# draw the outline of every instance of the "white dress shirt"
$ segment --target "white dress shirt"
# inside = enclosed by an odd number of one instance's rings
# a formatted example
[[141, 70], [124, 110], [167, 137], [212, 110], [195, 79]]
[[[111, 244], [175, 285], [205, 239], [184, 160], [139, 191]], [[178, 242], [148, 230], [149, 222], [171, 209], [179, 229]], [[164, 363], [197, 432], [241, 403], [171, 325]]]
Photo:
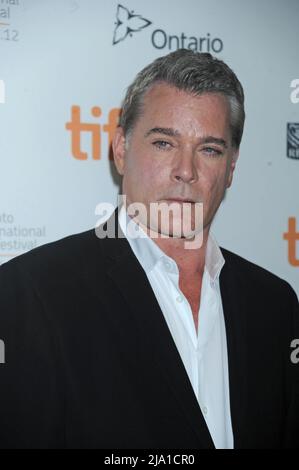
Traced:
[[199, 312], [199, 325], [197, 334], [190, 304], [180, 289], [179, 284], [179, 269], [174, 259], [165, 254], [153, 240], [128, 215], [123, 204], [119, 212], [119, 224], [134, 253], [145, 272], [159, 304], [169, 329], [182, 360], [213, 441], [216, 448], [223, 449], [232, 449], [234, 445], [230, 409], [228, 367], [226, 332], [219, 282], [219, 276], [225, 261], [218, 244], [210, 232], [208, 239], [204, 271], [201, 290], [201, 298]]

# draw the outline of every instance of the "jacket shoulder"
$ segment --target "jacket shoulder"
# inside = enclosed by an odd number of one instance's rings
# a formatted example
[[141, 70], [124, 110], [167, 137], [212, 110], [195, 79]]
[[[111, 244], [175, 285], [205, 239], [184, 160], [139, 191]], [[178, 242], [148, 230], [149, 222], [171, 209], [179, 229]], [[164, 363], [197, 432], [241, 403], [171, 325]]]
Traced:
[[224, 258], [229, 267], [238, 277], [239, 282], [251, 289], [263, 289], [264, 292], [270, 291], [271, 292], [284, 293], [292, 291], [292, 295], [296, 295], [293, 289], [287, 281], [277, 275], [262, 267], [246, 259], [239, 255], [221, 247]]
[[56, 241], [45, 244], [21, 255], [16, 257], [0, 266], [0, 273], [11, 272], [24, 272], [29, 273], [35, 278], [40, 279], [51, 276], [56, 277], [68, 273], [75, 273], [83, 266], [94, 251], [95, 247], [99, 251], [99, 241], [96, 236], [94, 229], [68, 236]]

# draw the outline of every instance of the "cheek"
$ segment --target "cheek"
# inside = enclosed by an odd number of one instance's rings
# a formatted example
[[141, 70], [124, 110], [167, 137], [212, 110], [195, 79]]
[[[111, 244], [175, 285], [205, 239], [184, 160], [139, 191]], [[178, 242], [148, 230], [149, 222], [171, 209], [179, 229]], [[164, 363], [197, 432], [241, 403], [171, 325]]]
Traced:
[[144, 196], [146, 194], [151, 194], [157, 186], [161, 186], [161, 183], [164, 179], [162, 174], [163, 170], [159, 165], [153, 163], [153, 159], [144, 156], [142, 152], [138, 154], [136, 153], [128, 155], [125, 164], [124, 182], [124, 187], [137, 195], [137, 193]]
[[213, 200], [217, 201], [222, 198], [225, 187], [226, 180], [227, 176], [224, 168], [223, 171], [213, 171], [212, 170], [208, 171], [204, 180], [202, 189], [204, 189], [205, 197], [211, 201]]

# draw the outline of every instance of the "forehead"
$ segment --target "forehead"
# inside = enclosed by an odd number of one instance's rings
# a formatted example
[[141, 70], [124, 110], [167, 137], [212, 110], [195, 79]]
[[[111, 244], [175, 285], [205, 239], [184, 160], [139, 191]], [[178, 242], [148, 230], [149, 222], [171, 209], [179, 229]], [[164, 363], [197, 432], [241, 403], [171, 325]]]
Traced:
[[181, 128], [191, 131], [199, 127], [209, 127], [224, 133], [229, 126], [229, 122], [230, 112], [228, 99], [223, 95], [219, 93], [204, 93], [198, 96], [164, 83], [158, 83], [149, 89], [144, 96], [142, 107], [142, 112], [137, 124], [142, 127], [151, 126], [164, 127], [162, 126]]

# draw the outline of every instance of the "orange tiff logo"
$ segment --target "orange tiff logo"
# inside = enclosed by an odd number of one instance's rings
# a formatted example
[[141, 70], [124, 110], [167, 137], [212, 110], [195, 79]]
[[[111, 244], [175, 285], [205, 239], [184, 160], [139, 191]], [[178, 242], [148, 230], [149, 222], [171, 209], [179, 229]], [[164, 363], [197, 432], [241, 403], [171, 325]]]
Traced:
[[299, 232], [296, 231], [296, 218], [291, 216], [288, 220], [288, 230], [287, 232], [283, 234], [283, 238], [288, 242], [288, 258], [290, 265], [298, 267], [299, 265], [299, 260], [296, 256], [296, 247], [297, 243], [299, 240]]
[[[89, 122], [81, 122], [81, 110], [80, 106], [73, 105], [71, 109], [71, 121], [66, 123], [66, 129], [71, 132], [71, 151], [74, 158], [81, 160], [88, 160], [88, 152], [82, 150], [81, 145], [81, 137], [83, 132], [91, 133], [91, 154], [93, 160], [100, 160], [102, 155], [102, 130], [108, 134], [108, 138], [109, 158], [112, 159], [112, 153], [110, 152], [112, 140], [116, 129], [118, 125], [121, 109], [117, 108], [111, 109], [108, 116], [108, 123], [103, 125], [99, 123]], [[102, 114], [102, 109], [96, 106], [91, 109], [92, 116], [96, 118], [100, 118]]]

